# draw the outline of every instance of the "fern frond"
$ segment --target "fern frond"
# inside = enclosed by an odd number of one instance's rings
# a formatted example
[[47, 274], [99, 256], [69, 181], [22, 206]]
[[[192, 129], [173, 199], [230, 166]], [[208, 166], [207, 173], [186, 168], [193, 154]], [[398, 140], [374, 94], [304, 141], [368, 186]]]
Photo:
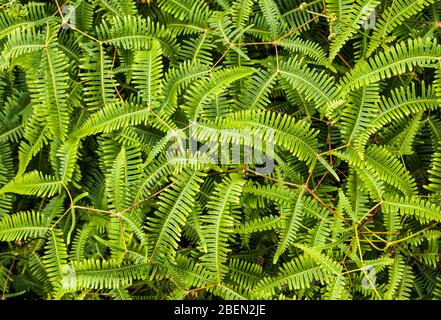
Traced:
[[59, 49], [50, 46], [45, 48], [45, 56], [41, 66], [44, 71], [42, 75], [38, 77], [33, 81], [31, 89], [31, 96], [37, 110], [37, 114], [45, 118], [50, 132], [60, 140], [64, 140], [67, 136], [69, 120], [69, 111], [66, 102], [68, 95], [68, 75], [66, 71], [68, 66], [66, 57]]
[[282, 39], [279, 43], [280, 46], [292, 52], [297, 53], [302, 53], [320, 64], [329, 68], [333, 71], [336, 71], [334, 67], [330, 65], [323, 49], [318, 43], [308, 40], [303, 40], [295, 37], [295, 38]]
[[296, 234], [299, 228], [301, 223], [302, 213], [303, 200], [304, 194], [302, 188], [293, 200], [292, 205], [285, 208], [283, 206], [281, 209], [281, 213], [283, 217], [283, 227], [279, 235], [280, 239], [273, 259], [273, 263], [276, 264], [279, 258], [296, 239]]
[[24, 7], [21, 15], [14, 14], [14, 10], [15, 6], [11, 6], [3, 10], [0, 14], [0, 39], [6, 37], [10, 35], [19, 28], [27, 29], [36, 26], [41, 25], [46, 22], [49, 22], [56, 19], [53, 17], [48, 17], [46, 13], [47, 8], [45, 4], [43, 3], [30, 2], [23, 6]]
[[419, 1], [407, 0], [402, 0], [400, 1], [395, 1], [382, 13], [381, 18], [377, 23], [371, 38], [367, 52], [367, 56], [370, 56], [375, 49], [381, 44], [385, 44], [388, 35], [403, 21], [408, 18], [416, 14], [435, 1], [431, 0], [423, 0]]
[[378, 105], [379, 111], [376, 117], [366, 129], [366, 130], [359, 135], [356, 147], [360, 154], [364, 153], [363, 151], [368, 141], [369, 137], [387, 124], [395, 120], [402, 119], [411, 114], [427, 110], [433, 110], [437, 108], [437, 103], [436, 98], [434, 95], [433, 87], [423, 85], [419, 96], [413, 83], [412, 86], [399, 88], [391, 92], [391, 97], [382, 97]]
[[[273, 130], [274, 132], [274, 142], [282, 146], [297, 156], [301, 160], [305, 160], [308, 164], [317, 157], [318, 142], [315, 138], [317, 133], [309, 129], [309, 125], [305, 122], [296, 122], [294, 118], [268, 111], [250, 111], [237, 112], [228, 118], [218, 120], [218, 126], [222, 128], [240, 129], [247, 128], [259, 134], [264, 138]], [[218, 132], [209, 131], [208, 125], [202, 124], [197, 124], [195, 131], [195, 136], [208, 136], [210, 133], [215, 135], [209, 140], [213, 141]]]
[[73, 8], [69, 12], [71, 16], [75, 15], [75, 19], [74, 23], [76, 27], [84, 32], [91, 32], [93, 29], [93, 23], [95, 4], [86, 0], [79, 0], [72, 6]]
[[405, 267], [405, 261], [402, 255], [397, 253], [394, 259], [394, 263], [390, 266], [389, 271], [389, 278], [388, 289], [386, 293], [385, 294], [385, 299], [392, 300], [395, 295], [395, 294], [400, 282], [401, 282], [404, 275]]
[[222, 298], [225, 300], [248, 300], [248, 296], [239, 289], [229, 286], [225, 284], [219, 284], [213, 289], [212, 290], [213, 294]]
[[135, 4], [133, 0], [123, 1], [125, 0], [99, 0], [95, 2], [104, 10], [108, 12], [110, 16], [114, 14], [120, 17], [131, 15], [135, 14]]
[[139, 280], [148, 278], [153, 265], [145, 263], [139, 264], [120, 264], [112, 260], [108, 261], [104, 260], [100, 261], [91, 259], [80, 262], [75, 262], [71, 265], [72, 271], [75, 277], [74, 279], [73, 288], [77, 290], [90, 288], [91, 289], [111, 289], [123, 287], [132, 284], [134, 280]]
[[192, 39], [184, 40], [183, 45], [180, 49], [179, 54], [177, 58], [178, 61], [186, 61], [188, 60], [190, 64], [201, 63], [207, 64], [211, 64], [213, 58], [211, 52], [215, 47], [212, 43], [212, 39], [211, 35], [207, 32], [203, 32], [199, 37]]
[[[214, 123], [197, 123], [193, 125], [193, 132], [196, 138], [202, 140], [218, 141], [220, 137], [222, 143], [229, 143], [232, 141], [240, 141], [241, 138], [236, 136], [234, 132], [224, 132], [220, 135], [219, 128], [228, 129], [248, 129], [250, 134], [260, 136], [261, 141], [266, 141], [270, 136], [269, 143], [274, 143], [281, 146], [308, 164], [318, 159], [318, 160], [334, 177], [338, 177], [326, 161], [317, 152], [318, 144], [316, 137], [317, 132], [309, 129], [310, 125], [304, 121], [295, 122], [295, 119], [289, 116], [267, 111], [255, 111], [247, 110], [241, 112], [235, 113], [228, 117], [219, 120]], [[274, 137], [270, 137], [272, 133], [274, 133]]]
[[[28, 54], [35, 53], [41, 55], [42, 50], [45, 44], [45, 33], [39, 32], [34, 28], [23, 29], [17, 28], [11, 34], [8, 38], [8, 40], [2, 49], [0, 56], [0, 70], [4, 69], [8, 67], [10, 63], [10, 61], [14, 61], [15, 58]], [[26, 63], [25, 66], [30, 67], [26, 65]]]
[[441, 2], [433, 0], [106, 0], [30, 1], [0, 0], [0, 299], [206, 300], [210, 299], [367, 300], [441, 298], [440, 256], [441, 188], [441, 50], [440, 40]]
[[347, 193], [349, 194], [351, 203], [353, 208], [356, 220], [358, 220], [364, 216], [368, 212], [369, 208], [368, 196], [366, 191], [363, 185], [363, 181], [352, 169], [349, 173], [347, 189]]
[[358, 62], [348, 75], [344, 77], [340, 84], [343, 92], [347, 92], [378, 81], [413, 70], [417, 66], [426, 67], [437, 60], [441, 55], [441, 47], [436, 40], [422, 39], [420, 38], [397, 43], [395, 46], [384, 52], [380, 52], [376, 55], [369, 59]]
[[327, 291], [324, 296], [325, 301], [326, 300], [348, 300], [349, 296], [347, 291], [345, 287], [346, 286], [348, 285], [344, 276], [338, 276], [336, 277], [335, 277], [334, 281], [330, 283], [327, 287]]
[[248, 262], [244, 260], [236, 259], [232, 259], [229, 265], [230, 273], [229, 278], [240, 286], [245, 287], [251, 288], [261, 280], [263, 273], [263, 269], [260, 265]]
[[23, 139], [20, 144], [19, 149], [19, 156], [18, 154], [19, 163], [17, 172], [17, 176], [21, 175], [25, 172], [27, 167], [29, 163], [35, 156], [48, 142], [51, 135], [46, 123], [35, 114], [28, 119], [27, 124], [24, 135], [25, 140]]
[[383, 210], [383, 219], [387, 232], [389, 232], [388, 236], [387, 236], [389, 241], [390, 240], [394, 238], [396, 233], [398, 233], [401, 228], [400, 223], [400, 216], [398, 212], [390, 210]]
[[331, 44], [329, 56], [329, 61], [333, 61], [344, 45], [355, 33], [365, 21], [367, 17], [369, 17], [381, 1], [373, 0], [356, 0], [355, 3], [350, 4], [343, 1], [330, 1], [330, 3], [344, 4], [338, 8], [340, 12], [337, 16], [337, 22], [339, 25], [335, 29], [336, 35]]
[[334, 20], [338, 22], [344, 21], [350, 15], [352, 6], [354, 1], [355, 0], [327, 0], [326, 5], [327, 13], [334, 16]]
[[258, 197], [262, 197], [278, 203], [286, 205], [291, 204], [294, 198], [299, 195], [295, 190], [289, 189], [279, 185], [255, 185], [251, 183], [247, 183], [243, 189], [243, 193], [250, 193]]
[[264, 70], [261, 70], [257, 73], [247, 82], [244, 90], [240, 97], [241, 105], [243, 105], [243, 108], [252, 110], [255, 109], [262, 109], [267, 106], [270, 102], [269, 97], [271, 90], [275, 84], [277, 79], [278, 73]]
[[208, 7], [206, 3], [202, 0], [195, 0], [197, 1], [189, 0], [158, 0], [158, 5], [161, 9], [170, 14], [174, 16], [180, 20], [187, 20], [192, 21], [197, 16], [194, 13], [197, 8], [201, 8], [203, 11], [207, 11]]
[[411, 298], [413, 289], [415, 284], [414, 283], [415, 277], [413, 273], [412, 268], [406, 264], [404, 273], [397, 289], [397, 293], [396, 298], [398, 300], [410, 300]]
[[268, 278], [268, 277], [262, 279], [256, 286], [253, 293], [253, 298], [272, 298], [276, 293], [276, 289], [283, 289], [287, 284], [289, 291], [309, 288], [312, 282], [316, 281], [321, 283], [325, 283], [327, 277], [323, 270], [309, 258], [300, 257], [284, 264], [281, 269], [275, 277]]
[[122, 300], [126, 301], [129, 300], [133, 300], [130, 294], [127, 290], [121, 288], [117, 288], [112, 291], [112, 296], [113, 300]]
[[254, 0], [236, 0], [233, 4], [231, 9], [232, 19], [235, 24], [240, 28], [244, 28], [249, 19], [252, 12], [252, 8], [254, 3]]
[[149, 107], [153, 106], [153, 101], [158, 101], [161, 97], [162, 87], [161, 89], [162, 67], [162, 62], [161, 55], [162, 53], [160, 45], [157, 41], [153, 41], [150, 51], [140, 51], [135, 54], [133, 69], [134, 72], [133, 77], [133, 82], [135, 86], [140, 92], [141, 97], [143, 97]]
[[128, 187], [128, 166], [125, 148], [123, 146], [114, 161], [109, 173], [106, 178], [106, 192], [109, 203], [109, 207], [116, 210], [117, 213], [129, 206]]
[[304, 94], [307, 100], [312, 100], [316, 102], [317, 108], [332, 101], [336, 96], [337, 92], [335, 84], [334, 78], [330, 77], [323, 71], [319, 73], [311, 69], [306, 66], [302, 66], [302, 60], [289, 59], [280, 61], [279, 67], [280, 69], [280, 75], [287, 80], [290, 85], [295, 89]]
[[329, 239], [330, 234], [332, 225], [331, 224], [332, 220], [326, 217], [325, 217], [312, 229], [311, 229], [307, 238], [308, 242], [306, 243], [312, 248], [316, 248], [324, 246]]
[[440, 180], [441, 174], [441, 158], [440, 147], [438, 144], [438, 147], [436, 151], [433, 155], [431, 163], [431, 167], [428, 171], [429, 175], [430, 174], [429, 178], [429, 182], [430, 182], [425, 188], [429, 190], [437, 193], [441, 192], [441, 178]]
[[212, 273], [211, 273], [205, 268], [200, 264], [182, 255], [177, 255], [175, 259], [176, 264], [169, 266], [169, 271], [172, 275], [174, 281], [179, 281], [186, 288], [190, 288], [194, 287], [198, 288], [210, 285], [214, 283], [214, 278]]
[[264, 231], [269, 230], [281, 228], [280, 227], [284, 224], [280, 216], [269, 215], [271, 216], [262, 217], [247, 221], [243, 225], [239, 225], [235, 228], [235, 232], [239, 234], [250, 234], [254, 232]]
[[174, 180], [175, 185], [160, 195], [160, 205], [154, 216], [149, 218], [149, 223], [147, 227], [150, 232], [150, 239], [152, 248], [151, 258], [155, 261], [162, 261], [169, 255], [170, 251], [176, 251], [181, 234], [183, 225], [185, 225], [187, 218], [191, 211], [192, 205], [195, 200], [195, 196], [199, 189], [199, 185], [203, 182], [201, 173], [195, 172], [183, 173], [179, 180]]
[[281, 15], [277, 5], [274, 0], [258, 0], [258, 3], [266, 22], [269, 27], [269, 32], [270, 30], [272, 40], [275, 40], [281, 33], [284, 29], [284, 20], [280, 19]]
[[413, 216], [424, 224], [431, 221], [441, 222], [441, 208], [427, 200], [425, 200], [417, 196], [412, 197], [395, 197], [385, 200], [382, 206], [383, 210], [387, 212], [398, 212], [403, 215], [408, 215]]
[[[0, 143], [0, 187], [1, 187], [8, 183], [13, 177], [14, 168], [12, 155], [12, 151], [6, 143]], [[13, 206], [14, 197], [10, 194], [2, 194], [0, 197], [0, 219], [8, 214], [11, 210]]]
[[336, 156], [350, 164], [357, 175], [364, 184], [366, 189], [371, 196], [372, 197], [379, 200], [381, 199], [384, 193], [384, 185], [382, 180], [377, 172], [366, 166], [366, 164], [352, 148], [349, 148], [346, 153], [341, 153], [339, 152], [335, 153]]
[[411, 120], [404, 130], [392, 139], [387, 145], [395, 147], [394, 153], [400, 156], [406, 155], [410, 155], [414, 153], [414, 147], [415, 139], [421, 127], [422, 121], [423, 112], [417, 112]]
[[396, 187], [404, 193], [404, 195], [411, 195], [416, 193], [417, 189], [415, 180], [399, 160], [394, 157], [386, 148], [373, 145], [366, 150], [366, 163], [373, 171], [377, 172], [380, 178], [386, 182]]
[[235, 81], [248, 76], [254, 72], [254, 69], [246, 67], [238, 67], [234, 68], [226, 68], [212, 72], [209, 79], [202, 79], [194, 83], [187, 91], [185, 96], [187, 100], [186, 105], [183, 107], [191, 121], [195, 121], [203, 116], [202, 112], [209, 102], [218, 94], [222, 93], [229, 85]]
[[80, 74], [84, 83], [83, 91], [85, 94], [85, 102], [91, 107], [101, 107], [113, 103], [115, 99], [114, 74], [111, 60], [103, 45], [99, 43], [89, 42], [91, 43], [82, 43], [81, 46], [84, 52], [81, 61], [82, 74]]
[[317, 249], [314, 249], [298, 243], [295, 243], [294, 245], [305, 252], [305, 255], [309, 256], [328, 273], [331, 274], [338, 276], [342, 273], [342, 265], [337, 262], [330, 257], [317, 251]]
[[110, 25], [104, 21], [97, 29], [98, 39], [102, 41], [103, 44], [107, 44], [127, 49], [150, 50], [154, 39], [160, 43], [165, 55], [171, 59], [176, 53], [175, 41], [171, 36], [168, 30], [157, 23], [155, 23], [149, 19], [145, 19], [140, 16], [125, 16], [121, 18], [117, 17], [113, 17]]
[[43, 217], [40, 213], [31, 211], [32, 212], [19, 212], [12, 215], [8, 215], [4, 217], [0, 220], [0, 241], [17, 241], [31, 239], [41, 237], [50, 229], [44, 225], [44, 221]]
[[441, 59], [438, 63], [435, 76], [434, 84], [436, 97], [438, 98], [438, 103], [441, 104]]
[[65, 184], [69, 182], [72, 178], [74, 172], [75, 166], [78, 156], [79, 140], [75, 139], [69, 139], [62, 144], [57, 151], [56, 156], [58, 160], [56, 168], [57, 172], [56, 173], [56, 177]]
[[375, 119], [378, 113], [377, 107], [376, 105], [379, 99], [379, 84], [372, 84], [368, 86], [365, 86], [354, 92], [350, 96], [349, 106], [342, 111], [342, 134], [345, 140], [348, 144], [352, 144], [357, 138], [371, 126], [371, 124]]
[[137, 186], [137, 190], [134, 197], [135, 201], [141, 201], [145, 197], [150, 194], [153, 189], [154, 185], [159, 185], [166, 182], [167, 177], [171, 176], [173, 172], [173, 168], [164, 156], [161, 155], [144, 168], [144, 173], [142, 174], [141, 183]]
[[199, 63], [192, 64], [186, 61], [177, 67], [170, 70], [165, 77], [163, 81], [163, 91], [164, 99], [160, 107], [159, 112], [161, 114], [172, 115], [176, 109], [178, 101], [178, 98], [182, 91], [194, 81], [205, 75], [209, 74], [209, 66]]
[[94, 135], [98, 133], [106, 133], [117, 130], [122, 127], [130, 125], [134, 126], [142, 123], [146, 123], [151, 117], [148, 111], [148, 109], [143, 106], [132, 104], [128, 104], [120, 102], [106, 106], [92, 115], [83, 125], [72, 133], [71, 136], [84, 137], [90, 135]]
[[241, 30], [240, 28], [236, 28], [232, 22], [229, 16], [222, 13], [218, 12], [213, 15], [210, 22], [210, 26], [214, 29], [215, 33], [221, 35], [220, 39], [216, 40], [216, 42], [222, 42], [225, 47], [226, 45], [228, 52], [230, 49], [235, 52], [240, 56], [246, 60], [251, 60], [244, 52], [236, 43], [242, 36], [247, 29]]
[[221, 282], [228, 270], [225, 264], [228, 252], [230, 251], [228, 242], [233, 230], [237, 213], [237, 207], [242, 189], [245, 182], [236, 175], [231, 175], [223, 179], [222, 183], [217, 185], [209, 201], [206, 206], [209, 210], [207, 215], [202, 217], [203, 227], [202, 225], [203, 232], [206, 234], [207, 248], [208, 253], [201, 257], [202, 262], [207, 268], [215, 273], [217, 283]]
[[64, 241], [62, 232], [57, 229], [52, 229], [49, 237], [45, 247], [45, 254], [43, 257], [43, 261], [48, 277], [55, 288], [57, 288], [60, 286], [64, 269], [67, 264], [67, 260], [68, 256], [67, 252], [67, 248]]
[[26, 173], [21, 176], [16, 178], [12, 181], [5, 185], [0, 189], [0, 195], [8, 192], [26, 195], [34, 195], [43, 197], [47, 196], [49, 197], [55, 194], [60, 192], [62, 187], [62, 182], [54, 177], [47, 175], [37, 171], [31, 171], [33, 172]]
[[91, 228], [89, 225], [85, 225], [80, 229], [78, 231], [74, 238], [73, 242], [72, 243], [72, 247], [69, 253], [69, 257], [71, 261], [78, 261], [76, 262], [82, 261], [86, 259], [85, 249], [88, 244], [87, 242], [91, 234]]

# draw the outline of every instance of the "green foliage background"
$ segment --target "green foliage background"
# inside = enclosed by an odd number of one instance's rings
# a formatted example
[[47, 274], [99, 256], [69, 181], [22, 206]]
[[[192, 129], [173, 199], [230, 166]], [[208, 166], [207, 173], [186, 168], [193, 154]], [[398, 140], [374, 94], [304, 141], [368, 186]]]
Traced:
[[[275, 0], [116, 0], [36, 1], [0, 0], [0, 294], [2, 298], [53, 299], [429, 299], [441, 297], [440, 259], [441, 185], [441, 2], [436, 0]], [[167, 159], [166, 150], [171, 144], [188, 135], [190, 127], [201, 142], [213, 141], [223, 129], [239, 129], [254, 133], [266, 141], [271, 131], [275, 133], [275, 168], [268, 177], [257, 174], [255, 165], [206, 163], [196, 156]], [[242, 141], [237, 135], [223, 135], [220, 144]], [[365, 19], [375, 13], [375, 28], [365, 28]]]

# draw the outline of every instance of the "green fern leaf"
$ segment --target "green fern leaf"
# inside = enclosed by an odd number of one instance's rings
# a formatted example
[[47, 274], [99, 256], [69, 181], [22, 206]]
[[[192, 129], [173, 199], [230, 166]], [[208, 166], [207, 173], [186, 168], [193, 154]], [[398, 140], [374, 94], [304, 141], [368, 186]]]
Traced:
[[6, 216], [0, 220], [0, 241], [15, 241], [26, 240], [29, 238], [34, 238], [41, 237], [50, 229], [44, 225], [43, 221], [43, 217], [40, 213], [32, 212], [20, 212], [12, 215]]
[[150, 217], [148, 227], [152, 244], [151, 260], [159, 261], [165, 260], [168, 255], [170, 250], [176, 251], [182, 230], [182, 226], [186, 223], [186, 220], [191, 211], [192, 205], [195, 200], [195, 196], [199, 189], [199, 185], [202, 181], [200, 173], [196, 172], [184, 173], [180, 180], [175, 180], [175, 186], [163, 193], [160, 198], [160, 206], [156, 212], [155, 217]]
[[374, 29], [367, 53], [367, 56], [370, 56], [375, 49], [382, 43], [383, 43], [388, 35], [404, 20], [416, 14], [432, 3], [433, 3], [433, 0], [423, 0], [419, 1], [407, 0], [403, 0], [399, 1], [395, 1], [382, 13], [381, 18], [376, 25], [376, 28]]
[[346, 5], [345, 1], [335, 1], [339, 4], [344, 3], [338, 8], [340, 12], [337, 17], [338, 28], [336, 25], [336, 35], [331, 44], [329, 57], [329, 61], [333, 61], [343, 46], [354, 34], [360, 27], [361, 24], [365, 22], [366, 18], [372, 14], [380, 2], [375, 0], [357, 0], [355, 3], [349, 4], [350, 0]]
[[271, 38], [274, 40], [279, 36], [284, 28], [284, 21], [280, 19], [280, 12], [276, 3], [274, 0], [259, 0], [258, 3], [266, 22], [269, 27], [269, 30], [271, 34]]
[[305, 289], [310, 287], [313, 281], [324, 283], [327, 277], [320, 267], [315, 264], [311, 259], [300, 257], [284, 264], [276, 277], [262, 279], [255, 288], [253, 295], [254, 298], [269, 298], [275, 295], [277, 288], [282, 288], [287, 284], [289, 290]]
[[341, 274], [342, 272], [342, 268], [341, 264], [338, 263], [328, 256], [319, 252], [315, 249], [310, 248], [304, 245], [297, 243], [293, 245], [304, 251], [306, 255], [311, 256], [312, 259], [324, 269], [324, 270], [330, 274], [337, 275], [337, 276]]
[[365, 85], [395, 76], [412, 70], [417, 66], [428, 66], [435, 61], [441, 56], [441, 46], [434, 40], [414, 39], [398, 43], [387, 51], [379, 53], [368, 60], [361, 60], [340, 83], [343, 92], [347, 92]]
[[74, 262], [72, 266], [75, 276], [72, 286], [76, 290], [90, 288], [90, 289], [117, 288], [123, 287], [131, 284], [134, 280], [147, 279], [153, 266], [145, 263], [141, 264], [119, 264], [113, 261], [86, 260], [81, 262]]
[[228, 241], [232, 233], [236, 218], [235, 218], [240, 195], [245, 182], [236, 175], [232, 175], [229, 177], [225, 178], [223, 182], [217, 186], [207, 205], [209, 211], [207, 215], [201, 218], [204, 224], [202, 228], [206, 235], [207, 247], [208, 253], [201, 257], [204, 265], [215, 273], [217, 284], [221, 282], [228, 270], [225, 264], [227, 259], [227, 255], [230, 250], [228, 247]]
[[283, 222], [284, 226], [280, 234], [280, 239], [273, 259], [273, 263], [276, 264], [279, 258], [295, 240], [297, 232], [301, 224], [303, 200], [303, 189], [296, 195], [297, 199], [292, 203], [292, 205], [286, 208], [281, 208], [283, 218]]
[[161, 97], [162, 87], [161, 89], [162, 66], [161, 55], [162, 53], [160, 45], [156, 40], [152, 44], [152, 48], [148, 51], [140, 51], [135, 54], [134, 63], [134, 67], [133, 82], [139, 91], [149, 107], [153, 105], [152, 101], [157, 101]]
[[49, 237], [45, 247], [45, 254], [43, 258], [43, 261], [48, 277], [53, 285], [54, 287], [58, 288], [61, 284], [62, 276], [64, 272], [64, 269], [67, 264], [67, 257], [68, 259], [67, 248], [63, 239], [63, 235], [61, 231], [56, 229], [52, 229]]
[[408, 198], [404, 198], [396, 197], [385, 200], [382, 206], [383, 209], [388, 212], [394, 212], [399, 211], [403, 215], [408, 215], [413, 216], [419, 220], [423, 223], [434, 221], [441, 222], [441, 208], [438, 206], [426, 200], [424, 200], [416, 196]]
[[9, 192], [26, 195], [34, 195], [43, 197], [48, 196], [52, 196], [55, 194], [60, 192], [62, 187], [62, 182], [59, 180], [51, 176], [45, 175], [37, 171], [32, 171], [14, 179], [14, 180], [3, 186], [0, 190], [0, 195]]
[[406, 195], [411, 195], [416, 193], [416, 183], [414, 179], [399, 160], [394, 157], [387, 149], [383, 147], [372, 146], [366, 150], [366, 163], [372, 170], [377, 172], [381, 179], [399, 189]]
[[254, 71], [254, 69], [245, 67], [239, 67], [235, 68], [231, 68], [218, 70], [213, 72], [208, 80], [204, 79], [198, 81], [191, 86], [187, 91], [186, 97], [187, 101], [186, 106], [183, 107], [191, 121], [197, 121], [202, 115], [203, 108], [218, 94], [222, 93], [232, 82], [251, 75]]
[[304, 94], [307, 99], [315, 101], [318, 107], [331, 102], [336, 96], [337, 92], [333, 78], [328, 76], [324, 71], [320, 73], [310, 69], [306, 66], [302, 66], [302, 60], [289, 59], [285, 61], [280, 61], [280, 75], [288, 81], [293, 88]]
[[124, 103], [114, 103], [116, 104], [109, 105], [103, 108], [99, 111], [95, 113], [79, 128], [72, 133], [72, 136], [83, 137], [100, 133], [107, 133], [129, 125], [135, 126], [141, 123], [146, 123], [151, 116], [150, 116], [147, 108], [141, 106], [130, 104], [128, 105]]
[[395, 120], [402, 119], [411, 114], [427, 110], [433, 110], [437, 108], [437, 102], [432, 87], [422, 86], [421, 95], [417, 95], [416, 89], [414, 85], [407, 87], [402, 87], [393, 91], [391, 97], [383, 97], [379, 103], [379, 112], [368, 128], [363, 132], [359, 136], [356, 147], [360, 155], [364, 153], [363, 151], [368, 141], [369, 137], [387, 124]]

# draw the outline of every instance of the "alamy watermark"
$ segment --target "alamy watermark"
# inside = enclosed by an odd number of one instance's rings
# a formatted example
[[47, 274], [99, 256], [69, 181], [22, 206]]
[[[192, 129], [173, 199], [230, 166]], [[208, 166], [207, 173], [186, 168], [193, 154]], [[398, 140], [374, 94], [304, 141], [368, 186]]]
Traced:
[[61, 8], [61, 12], [63, 15], [62, 28], [65, 29], [70, 29], [76, 25], [76, 16], [75, 7], [71, 5], [66, 5]]
[[376, 10], [371, 6], [364, 6], [362, 9], [362, 14], [367, 14], [362, 23], [362, 28], [365, 29], [375, 29], [376, 25]]
[[373, 289], [375, 288], [376, 280], [376, 271], [374, 267], [370, 265], [361, 268], [361, 270], [364, 274], [361, 284], [364, 289]]
[[269, 129], [263, 130], [234, 129], [208, 130], [209, 134], [199, 131], [193, 125], [189, 126], [188, 135], [184, 135], [182, 131], [170, 131], [168, 137], [172, 143], [167, 150], [167, 158], [169, 162], [187, 162], [196, 161], [203, 164], [218, 164], [222, 165], [239, 164], [251, 165], [255, 166], [255, 171], [261, 175], [270, 175], [274, 168], [274, 130]]
[[75, 289], [76, 287], [76, 279], [77, 281], [75, 269], [72, 265], [64, 265], [61, 270], [61, 275], [62, 277], [61, 284], [64, 289]]

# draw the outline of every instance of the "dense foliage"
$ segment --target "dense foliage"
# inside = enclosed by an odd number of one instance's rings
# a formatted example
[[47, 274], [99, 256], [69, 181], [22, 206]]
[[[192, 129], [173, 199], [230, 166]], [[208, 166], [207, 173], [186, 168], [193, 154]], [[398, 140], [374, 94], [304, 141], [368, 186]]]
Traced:
[[[0, 298], [42, 299], [429, 299], [441, 297], [440, 257], [441, 185], [441, 1], [431, 0], [109, 0], [28, 1], [0, 0]], [[168, 151], [191, 137], [202, 143], [214, 142], [214, 147], [234, 143], [268, 152], [273, 145], [274, 168], [265, 174], [258, 170], [264, 158], [232, 163], [212, 160], [201, 150], [197, 153]], [[246, 131], [264, 142], [261, 147], [239, 133]]]

